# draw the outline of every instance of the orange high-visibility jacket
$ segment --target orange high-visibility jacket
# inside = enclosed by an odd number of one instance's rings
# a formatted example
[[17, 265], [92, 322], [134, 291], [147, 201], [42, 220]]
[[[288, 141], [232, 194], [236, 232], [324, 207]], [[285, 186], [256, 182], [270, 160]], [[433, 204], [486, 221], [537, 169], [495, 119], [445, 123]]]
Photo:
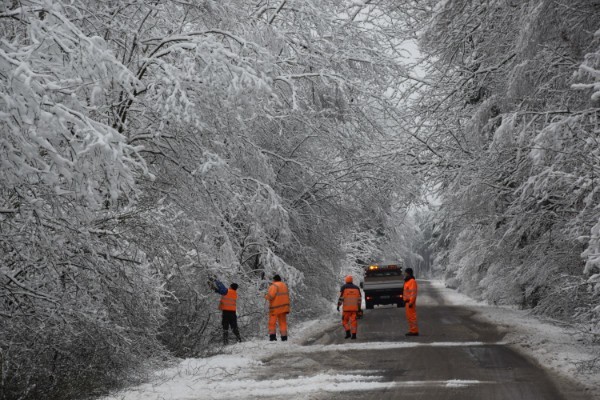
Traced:
[[280, 281], [278, 282], [272, 282], [265, 297], [269, 302], [269, 310], [271, 315], [276, 315], [290, 312], [290, 304], [289, 299], [288, 288], [286, 284]]
[[236, 290], [229, 288], [226, 294], [222, 296], [219, 305], [219, 310], [228, 311], [236, 311], [236, 308], [237, 294]]
[[413, 305], [416, 303], [418, 286], [416, 281], [412, 276], [405, 281], [403, 291], [403, 297], [404, 301], [408, 306], [408, 304]]
[[361, 303], [361, 294], [360, 289], [356, 286], [352, 284], [347, 284], [342, 286], [339, 300], [338, 299], [338, 304], [343, 304], [343, 312], [357, 311], [360, 309]]

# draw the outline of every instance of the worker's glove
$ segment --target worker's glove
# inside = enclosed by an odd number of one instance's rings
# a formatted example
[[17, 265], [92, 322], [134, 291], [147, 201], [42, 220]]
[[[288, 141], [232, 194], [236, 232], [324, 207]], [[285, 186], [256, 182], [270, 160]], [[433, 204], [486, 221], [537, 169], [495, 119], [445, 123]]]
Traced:
[[336, 309], [339, 313], [340, 309], [340, 305], [338, 304], [336, 308]]
[[412, 304], [410, 303], [406, 303], [406, 305], [410, 308], [412, 308]]

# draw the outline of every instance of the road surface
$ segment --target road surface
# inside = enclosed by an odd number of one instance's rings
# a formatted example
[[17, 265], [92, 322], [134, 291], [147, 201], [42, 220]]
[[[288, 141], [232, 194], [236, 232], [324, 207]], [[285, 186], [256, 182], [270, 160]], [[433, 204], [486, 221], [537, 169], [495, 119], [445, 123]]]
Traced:
[[[420, 281], [417, 313], [419, 318], [420, 337], [404, 337], [407, 328], [403, 309], [389, 306], [366, 310], [364, 318], [359, 321], [358, 341], [344, 340], [341, 326], [332, 328], [304, 344], [321, 350], [289, 354], [285, 357], [273, 356], [263, 360], [268, 369], [264, 379], [285, 379], [327, 373], [357, 373], [377, 375], [386, 386], [374, 389], [338, 392], [332, 391], [312, 393], [300, 393], [296, 396], [286, 396], [286, 400], [299, 399], [321, 400], [352, 399], [389, 399], [466, 400], [470, 399], [501, 400], [589, 400], [584, 391], [572, 383], [552, 375], [534, 362], [503, 343], [503, 332], [499, 327], [481, 322], [474, 318], [475, 312], [463, 307], [446, 305], [434, 287], [425, 281]], [[359, 348], [361, 343], [367, 347], [371, 344], [384, 344], [381, 348]], [[355, 349], [345, 350], [339, 346], [349, 344]], [[397, 346], [385, 347], [386, 343]]]

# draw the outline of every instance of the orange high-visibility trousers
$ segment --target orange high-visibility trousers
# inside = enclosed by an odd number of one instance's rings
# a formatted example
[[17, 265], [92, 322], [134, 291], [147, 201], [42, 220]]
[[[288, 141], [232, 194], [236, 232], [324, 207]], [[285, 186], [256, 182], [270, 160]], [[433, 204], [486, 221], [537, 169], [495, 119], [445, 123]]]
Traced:
[[287, 336], [287, 313], [279, 313], [281, 314], [269, 315], [268, 327], [270, 335], [276, 335], [276, 325], [278, 322], [280, 334], [282, 336]]
[[355, 311], [344, 311], [343, 313], [342, 320], [342, 324], [345, 330], [355, 334], [357, 333], [357, 312]]
[[406, 317], [408, 324], [410, 334], [411, 333], [419, 333], [417, 322], [416, 304], [412, 304], [411, 308], [410, 306], [409, 308], [408, 303], [405, 306], [405, 311]]

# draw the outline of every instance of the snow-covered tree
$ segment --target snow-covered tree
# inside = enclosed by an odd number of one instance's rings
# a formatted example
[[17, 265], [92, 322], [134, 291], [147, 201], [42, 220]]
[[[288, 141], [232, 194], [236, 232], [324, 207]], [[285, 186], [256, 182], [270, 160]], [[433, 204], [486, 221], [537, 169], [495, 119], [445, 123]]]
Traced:
[[137, 149], [103, 117], [109, 110], [103, 96], [116, 86], [129, 95], [138, 88], [138, 80], [119, 62], [101, 37], [87, 35], [69, 19], [61, 4], [22, 2], [12, 9], [4, 5], [0, 15], [2, 38], [0, 45], [0, 222], [0, 352], [2, 397], [37, 396], [46, 391], [54, 391], [68, 397], [81, 390], [81, 386], [111, 383], [118, 379], [119, 372], [132, 367], [156, 351], [158, 344], [156, 337], [162, 316], [161, 289], [145, 255], [123, 237], [117, 220], [129, 213], [139, 192], [135, 186], [136, 175], [152, 179]]
[[[458, 280], [462, 289], [491, 301], [532, 307], [539, 312], [597, 327], [597, 294], [593, 284], [594, 226], [598, 220], [598, 198], [594, 183], [598, 161], [596, 139], [598, 102], [594, 97], [597, 38], [594, 34], [600, 22], [597, 5], [586, 1], [554, 1], [537, 0], [521, 2], [494, 1], [490, 2], [451, 1], [439, 3], [421, 38], [428, 73], [426, 79], [437, 83], [423, 88], [415, 103], [421, 118], [420, 137], [432, 155], [440, 160], [435, 179], [443, 202], [439, 222], [439, 261], [446, 274]], [[568, 304], [557, 302], [557, 298], [578, 299]]]
[[296, 319], [320, 312], [339, 283], [339, 271], [374, 248], [368, 247], [392, 229], [385, 217], [419, 196], [412, 167], [398, 161], [403, 149], [391, 149], [386, 141], [393, 129], [386, 121], [409, 77], [401, 63], [403, 35], [413, 29], [392, 0], [374, 5], [330, 0], [265, 2], [256, 1], [59, 1], [25, 0], [0, 6], [1, 163], [0, 220], [2, 254], [0, 328], [4, 386], [33, 397], [42, 392], [68, 397], [118, 380], [140, 360], [161, 353], [163, 344], [176, 355], [198, 354], [206, 350], [220, 328], [215, 318], [217, 300], [205, 283], [209, 276], [240, 283], [240, 318], [245, 336], [257, 334], [265, 328], [262, 293], [272, 273], [280, 273], [290, 286]]

